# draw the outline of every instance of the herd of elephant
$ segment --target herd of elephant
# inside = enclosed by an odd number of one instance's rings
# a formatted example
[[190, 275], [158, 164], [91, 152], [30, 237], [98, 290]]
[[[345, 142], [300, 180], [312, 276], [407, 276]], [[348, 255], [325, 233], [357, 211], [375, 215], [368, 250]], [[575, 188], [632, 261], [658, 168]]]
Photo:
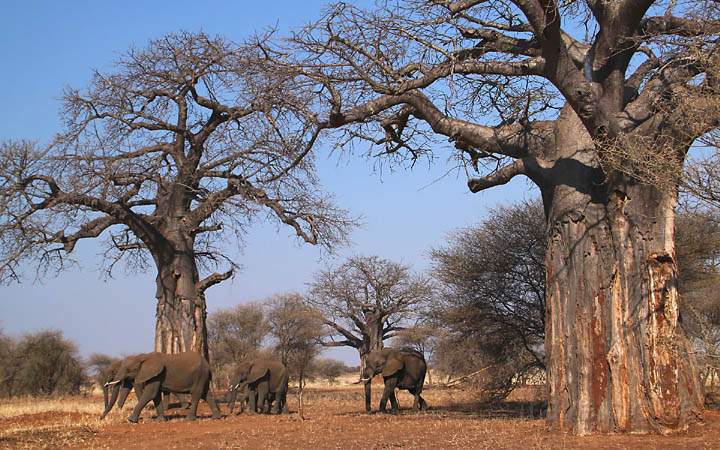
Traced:
[[[142, 410], [152, 400], [159, 420], [166, 420], [164, 398], [171, 394], [190, 394], [190, 403], [181, 405], [190, 410], [186, 417], [190, 420], [195, 420], [199, 400], [204, 399], [211, 409], [213, 418], [220, 418], [221, 414], [210, 388], [212, 372], [208, 361], [196, 352], [169, 354], [152, 352], [130, 356], [113, 364], [102, 382], [105, 406], [101, 419], [110, 412], [116, 403], [121, 409], [130, 391], [134, 389], [138, 402], [128, 418], [130, 422], [137, 423]], [[408, 390], [414, 397], [413, 410], [427, 409], [427, 404], [421, 395], [426, 372], [426, 364], [422, 354], [411, 350], [382, 349], [366, 354], [361, 380], [366, 386], [366, 410], [370, 413], [370, 380], [379, 373], [383, 376], [385, 387], [380, 401], [379, 410], [384, 413], [389, 400], [392, 414], [398, 412], [399, 408], [394, 389]], [[235, 383], [231, 387], [227, 400], [231, 415], [239, 395], [240, 413], [247, 407], [248, 413], [288, 413], [286, 398], [288, 389], [289, 373], [283, 362], [271, 359], [252, 359], [239, 364], [235, 373]]]

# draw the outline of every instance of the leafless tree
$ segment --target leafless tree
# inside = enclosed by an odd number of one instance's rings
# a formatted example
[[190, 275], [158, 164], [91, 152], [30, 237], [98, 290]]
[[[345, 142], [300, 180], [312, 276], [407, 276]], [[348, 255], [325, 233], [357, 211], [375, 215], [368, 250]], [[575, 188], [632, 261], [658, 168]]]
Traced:
[[299, 416], [304, 419], [303, 393], [306, 381], [313, 363], [321, 349], [321, 342], [325, 332], [322, 319], [316, 310], [308, 306], [303, 296], [297, 293], [289, 293], [274, 296], [265, 301], [268, 321], [270, 325], [270, 333], [275, 342], [275, 350], [280, 355], [283, 362], [288, 368], [292, 377], [298, 381], [298, 398], [300, 407]]
[[[534, 366], [545, 368], [545, 356], [543, 348], [545, 328], [545, 278], [544, 267], [546, 243], [542, 205], [539, 200], [523, 202], [515, 205], [496, 208], [490, 211], [487, 219], [477, 226], [458, 230], [450, 234], [447, 244], [432, 251], [433, 273], [440, 283], [440, 320], [459, 333], [485, 334], [488, 343], [493, 341], [523, 350], [512, 355], [531, 361]], [[456, 309], [461, 309], [460, 313], [452, 313]]]
[[[364, 364], [364, 356], [371, 351], [382, 349], [384, 341], [395, 336], [397, 332], [405, 328], [406, 323], [412, 318], [420, 316], [421, 308], [430, 301], [432, 293], [432, 286], [428, 278], [411, 273], [410, 267], [375, 256], [358, 256], [349, 258], [344, 264], [318, 272], [310, 285], [309, 303], [323, 314], [325, 324], [330, 328], [330, 340], [325, 342], [325, 346], [346, 346], [354, 348], [359, 352], [362, 367]], [[366, 410], [370, 411], [371, 382], [365, 382], [365, 400]]]
[[684, 299], [681, 310], [683, 324], [694, 344], [698, 357], [703, 383], [711, 391], [715, 390], [720, 378], [720, 297], [718, 293], [720, 289], [720, 216], [717, 209], [702, 207], [685, 208], [678, 214], [677, 225], [677, 255], [679, 270], [679, 290]]
[[[108, 274], [122, 259], [130, 270], [143, 271], [153, 265], [157, 271], [157, 313], [155, 351], [174, 353], [193, 349], [207, 354], [205, 290], [233, 276], [235, 264], [228, 256], [226, 242], [242, 243], [247, 225], [253, 220], [268, 220], [289, 226], [302, 241], [331, 248], [343, 241], [353, 221], [320, 189], [310, 151], [321, 129], [303, 115], [312, 94], [294, 88], [291, 78], [267, 64], [255, 48], [200, 34], [178, 33], [151, 42], [146, 48], [130, 50], [115, 63], [112, 73], [95, 72], [87, 90], [67, 89], [63, 97], [62, 119], [64, 130], [47, 149], [29, 142], [6, 142], [0, 145], [0, 281], [18, 280], [23, 262], [37, 263], [40, 271], [65, 268], [79, 240], [105, 237]], [[225, 271], [212, 272], [222, 265]]]
[[720, 121], [718, 74], [719, 5], [714, 1], [663, 2], [630, 0], [557, 2], [544, 0], [409, 0], [384, 3], [369, 12], [342, 2], [330, 8], [319, 21], [292, 35], [281, 47], [259, 42], [267, 58], [317, 86], [318, 97], [312, 106], [319, 126], [330, 130], [337, 143], [346, 148], [362, 142], [371, 143], [371, 152], [402, 163], [433, 156], [443, 137], [453, 144], [449, 160], [480, 176], [469, 176], [468, 187], [473, 193], [501, 185], [523, 174], [541, 188], [549, 236], [546, 263], [547, 284], [546, 359], [550, 387], [548, 421], [552, 427], [583, 434], [599, 431], [668, 432], [682, 430], [701, 418], [702, 390], [690, 345], [678, 322], [679, 303], [673, 229], [678, 180], [687, 150], [695, 140], [718, 128]]
[[493, 209], [485, 220], [477, 226], [458, 230], [450, 234], [446, 244], [432, 251], [433, 273], [440, 285], [440, 295], [434, 313], [435, 326], [445, 331], [440, 344], [444, 352], [443, 361], [446, 370], [459, 375], [463, 375], [491, 366], [491, 370], [479, 377], [487, 386], [481, 386], [487, 400], [498, 400], [508, 395], [523, 375], [545, 367], [544, 339], [545, 335], [545, 278], [544, 267], [546, 242], [542, 202], [535, 200]]
[[213, 368], [213, 379], [215, 383], [222, 382], [229, 384], [236, 364], [244, 360], [257, 356], [266, 338], [270, 331], [270, 327], [265, 316], [264, 306], [257, 303], [240, 304], [230, 308], [217, 310], [208, 315], [208, 338], [210, 361]]

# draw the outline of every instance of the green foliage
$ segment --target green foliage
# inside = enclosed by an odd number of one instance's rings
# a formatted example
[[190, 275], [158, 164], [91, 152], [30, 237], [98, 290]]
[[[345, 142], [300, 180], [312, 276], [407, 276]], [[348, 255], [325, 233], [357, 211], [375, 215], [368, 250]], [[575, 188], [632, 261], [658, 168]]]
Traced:
[[44, 395], [75, 394], [79, 393], [81, 387], [86, 381], [84, 368], [74, 343], [64, 338], [61, 332], [57, 330], [45, 330], [24, 336], [16, 341], [6, 337], [0, 338], [0, 355], [4, 362], [2, 372], [3, 383], [2, 394], [7, 396], [22, 395]]

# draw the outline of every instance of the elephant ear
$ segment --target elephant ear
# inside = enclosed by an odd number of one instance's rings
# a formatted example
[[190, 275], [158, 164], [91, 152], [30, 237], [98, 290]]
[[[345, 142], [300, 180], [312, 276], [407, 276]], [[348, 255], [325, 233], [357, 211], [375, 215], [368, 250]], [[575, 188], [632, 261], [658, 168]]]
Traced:
[[393, 375], [404, 367], [404, 363], [396, 358], [388, 358], [388, 359], [382, 371], [382, 377], [388, 377]]
[[144, 383], [156, 376], [160, 374], [164, 369], [164, 365], [159, 357], [151, 357], [142, 361], [140, 369], [135, 379], [135, 383]]
[[247, 379], [247, 383], [254, 383], [264, 376], [268, 373], [269, 369], [268, 367], [258, 365], [254, 365], [251, 369]]

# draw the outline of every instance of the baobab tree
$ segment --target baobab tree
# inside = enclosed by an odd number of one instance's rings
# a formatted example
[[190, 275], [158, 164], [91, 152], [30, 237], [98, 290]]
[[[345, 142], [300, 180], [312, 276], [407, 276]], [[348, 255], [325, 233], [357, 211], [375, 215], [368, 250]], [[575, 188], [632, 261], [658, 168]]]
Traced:
[[521, 174], [541, 189], [549, 237], [546, 254], [546, 349], [549, 387], [548, 422], [552, 427], [581, 434], [598, 431], [669, 432], [685, 429], [702, 417], [702, 391], [694, 358], [679, 320], [674, 225], [677, 185], [686, 153], [696, 139], [719, 127], [719, 5], [715, 1], [663, 2], [628, 0], [613, 1], [481, 0], [396, 1], [368, 12], [343, 3], [333, 7], [317, 22], [290, 37], [280, 48], [260, 43], [268, 58], [316, 85], [319, 98], [313, 106], [319, 126], [332, 130], [338, 145], [368, 141], [372, 152], [401, 162], [417, 160], [442, 146], [440, 136], [453, 143], [449, 159], [468, 172], [468, 188], [474, 193], [505, 184]]
[[[319, 187], [310, 150], [320, 129], [298, 113], [308, 101], [307, 94], [291, 88], [290, 80], [264, 63], [256, 49], [200, 34], [180, 33], [154, 40], [144, 49], [129, 51], [116, 62], [112, 73], [95, 72], [87, 90], [68, 89], [63, 96], [62, 119], [64, 129], [47, 148], [28, 142], [4, 142], [0, 148], [0, 281], [19, 280], [24, 262], [37, 264], [40, 271], [64, 268], [78, 241], [106, 237], [105, 261], [109, 273], [121, 260], [138, 272], [155, 265], [157, 310], [155, 351], [172, 353], [194, 350], [207, 354], [205, 290], [231, 277], [236, 264], [228, 257], [228, 242], [242, 243], [247, 226], [254, 220], [266, 220], [288, 225], [302, 241], [330, 248], [342, 242], [353, 222]], [[222, 265], [225, 271], [213, 272]]]
[[[429, 303], [433, 290], [430, 280], [422, 276], [412, 274], [409, 266], [390, 261], [376, 256], [356, 256], [347, 259], [343, 264], [318, 272], [310, 285], [310, 294], [307, 301], [323, 315], [325, 325], [330, 329], [329, 340], [323, 344], [330, 347], [346, 346], [357, 349], [363, 368], [366, 354], [374, 350], [381, 350], [384, 346], [384, 341], [397, 335], [413, 317], [419, 317], [424, 307]], [[371, 386], [369, 380], [365, 385], [365, 409], [370, 412]]]

